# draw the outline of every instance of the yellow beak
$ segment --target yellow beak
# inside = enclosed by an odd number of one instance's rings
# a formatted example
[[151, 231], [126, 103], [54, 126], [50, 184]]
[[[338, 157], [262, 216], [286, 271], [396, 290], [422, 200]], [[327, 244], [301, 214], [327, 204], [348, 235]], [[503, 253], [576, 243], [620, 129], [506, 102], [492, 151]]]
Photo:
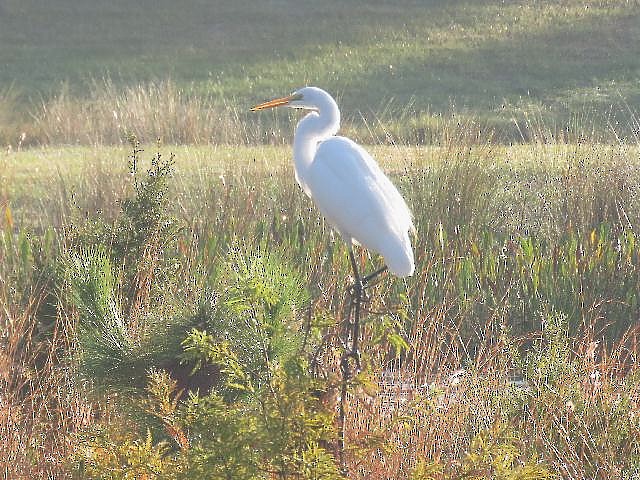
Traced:
[[262, 103], [251, 108], [250, 111], [258, 111], [262, 110], [276, 107], [289, 104], [293, 100], [295, 96], [291, 95], [290, 96], [279, 98]]

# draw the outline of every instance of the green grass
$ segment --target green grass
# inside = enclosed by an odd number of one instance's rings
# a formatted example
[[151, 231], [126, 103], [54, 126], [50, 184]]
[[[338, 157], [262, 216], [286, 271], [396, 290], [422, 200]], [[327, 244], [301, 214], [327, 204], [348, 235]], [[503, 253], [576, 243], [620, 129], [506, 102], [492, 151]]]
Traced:
[[[566, 207], [566, 194], [583, 203], [602, 201], [606, 193], [606, 181], [617, 178], [631, 202], [637, 202], [635, 179], [638, 148], [633, 146], [598, 144], [541, 144], [507, 146], [485, 144], [471, 145], [464, 151], [465, 138], [452, 133], [448, 144], [437, 146], [372, 146], [368, 149], [387, 171], [401, 179], [406, 192], [411, 192], [412, 185], [433, 177], [432, 182], [436, 182], [441, 169], [454, 168], [467, 154], [482, 170], [480, 179], [494, 176], [491, 196], [494, 227], [508, 234], [517, 230], [542, 231], [546, 234], [561, 232], [564, 220], [559, 217], [559, 209]], [[128, 148], [116, 147], [50, 147], [1, 153], [0, 193], [11, 202], [14, 217], [27, 227], [36, 219], [47, 224], [61, 225], [61, 219], [47, 212], [35, 214], [31, 209], [47, 204], [53, 206], [65, 203], [64, 196], [74, 192], [98, 204], [98, 208], [113, 208], [113, 202], [126, 186]], [[160, 146], [163, 155], [176, 154], [176, 181], [174, 187], [188, 207], [179, 207], [186, 217], [196, 216], [199, 210], [198, 199], [189, 197], [195, 192], [226, 187], [227, 183], [241, 182], [243, 192], [260, 188], [264, 178], [278, 179], [277, 185], [292, 195], [297, 195], [290, 146]], [[423, 220], [433, 225], [444, 219], [427, 217]], [[154, 152], [157, 146], [145, 146], [146, 152]], [[453, 183], [451, 189], [463, 189], [464, 183], [457, 185]], [[599, 174], [603, 179], [596, 183]]]
[[[639, 139], [640, 6], [626, 1], [501, 2], [290, 2], [105, 2], [0, 0], [0, 141], [9, 145], [0, 149], [0, 439], [0, 471], [11, 478], [117, 476], [125, 465], [152, 478], [172, 478], [190, 468], [211, 474], [219, 446], [226, 467], [297, 470], [303, 465], [336, 470], [331, 452], [339, 383], [339, 323], [345, 319], [350, 266], [346, 249], [294, 181], [290, 145], [296, 114], [248, 114], [247, 106], [310, 82], [336, 93], [344, 112], [343, 132], [364, 143], [403, 193], [414, 215], [416, 273], [403, 281], [386, 275], [372, 290], [363, 328], [363, 372], [350, 387], [346, 404], [348, 465], [368, 478], [407, 478], [416, 465], [416, 478], [451, 479], [473, 474], [525, 478], [631, 478], [640, 468], [638, 412], [640, 315], [640, 154]], [[305, 331], [304, 346], [323, 345], [312, 374], [300, 365], [269, 363], [269, 352], [285, 350], [299, 360], [312, 359], [291, 350]], [[237, 401], [233, 388], [253, 389], [245, 364], [253, 377], [266, 366], [268, 391], [254, 391], [256, 403]], [[146, 143], [135, 184], [130, 173], [131, 149], [121, 146], [131, 132]], [[389, 375], [412, 386], [410, 400], [381, 381]], [[157, 149], [164, 160], [175, 154], [173, 167], [157, 160], [154, 176], [143, 175]], [[271, 319], [260, 345], [252, 344], [260, 318]], [[364, 251], [358, 258], [370, 270], [382, 260]], [[178, 392], [182, 388], [200, 388], [204, 404]], [[234, 374], [208, 393], [221, 367]], [[204, 370], [194, 375], [184, 363], [186, 353]], [[255, 457], [256, 431], [262, 435], [262, 458]], [[278, 350], [265, 340], [277, 337], [284, 341]], [[527, 388], [515, 388], [512, 379], [526, 379]], [[257, 345], [265, 357], [245, 353]], [[311, 436], [291, 442], [301, 429]], [[397, 357], [404, 340], [410, 348]]]
[[417, 117], [419, 125], [453, 110], [505, 129], [507, 138], [517, 138], [518, 132], [510, 126], [514, 117], [521, 121], [524, 113], [536, 112], [560, 129], [577, 116], [594, 118], [598, 129], [605, 132], [617, 119], [628, 125], [625, 104], [633, 110], [640, 100], [640, 10], [636, 2], [616, 1], [592, 2], [512, 2], [497, 4], [476, 1], [454, 2], [330, 2], [317, 6], [310, 2], [253, 3], [192, 1], [187, 5], [170, 2], [82, 2], [67, 0], [50, 4], [33, 1], [4, 0], [0, 21], [0, 92], [12, 86], [19, 92], [19, 110], [38, 109], [29, 103], [59, 92], [61, 81], [68, 85], [72, 96], [87, 95], [93, 79], [109, 76], [118, 88], [171, 78], [179, 87], [233, 107], [239, 113], [258, 100], [285, 93], [305, 84], [320, 85], [338, 96], [347, 118], [359, 119], [360, 112], [369, 120], [386, 112], [397, 122], [409, 123], [409, 118]]
[[[403, 281], [386, 275], [374, 289], [363, 329], [363, 363], [372, 380], [352, 387], [347, 407], [348, 431], [355, 461], [373, 478], [407, 478], [416, 461], [447, 479], [479, 467], [491, 472], [497, 455], [510, 451], [510, 469], [557, 471], [564, 478], [596, 478], [604, 472], [633, 472], [640, 460], [636, 398], [638, 390], [637, 354], [640, 299], [640, 184], [637, 145], [590, 143], [539, 143], [511, 146], [479, 143], [463, 129], [436, 146], [379, 146], [370, 149], [398, 185], [414, 214], [416, 273]], [[119, 147], [73, 147], [4, 151], [0, 156], [0, 304], [7, 341], [0, 346], [1, 381], [11, 401], [0, 405], [0, 428], [13, 433], [0, 451], [13, 458], [16, 471], [69, 473], [72, 452], [91, 458], [90, 470], [96, 473], [129, 462], [150, 462], [171, 470], [177, 462], [206, 462], [208, 450], [167, 450], [181, 431], [209, 433], [207, 418], [245, 446], [252, 444], [242, 404], [212, 404], [213, 411], [197, 410], [185, 394], [179, 400], [159, 399], [165, 430], [155, 421], [132, 415], [137, 404], [147, 412], [153, 399], [142, 390], [148, 369], [163, 369], [182, 385], [211, 385], [210, 373], [192, 377], [179, 361], [188, 328], [205, 329], [212, 338], [199, 347], [217, 349], [214, 340], [229, 320], [235, 333], [254, 312], [274, 313], [272, 299], [280, 290], [254, 276], [264, 271], [262, 262], [273, 262], [273, 277], [282, 281], [281, 265], [308, 294], [310, 310], [285, 309], [294, 330], [277, 330], [285, 336], [298, 334], [301, 319], [322, 326], [313, 338], [328, 342], [316, 379], [327, 390], [320, 394], [331, 424], [338, 378], [336, 323], [344, 319], [349, 263], [345, 248], [293, 180], [289, 147], [261, 146], [159, 146], [163, 158], [176, 154], [169, 190], [152, 210], [121, 201], [133, 194], [126, 149]], [[384, 371], [414, 386], [412, 402], [389, 406], [402, 398], [377, 382]], [[241, 332], [227, 337], [241, 362], [245, 358]], [[370, 269], [381, 262], [375, 255], [364, 253], [359, 258]], [[396, 358], [399, 337], [410, 344], [400, 363]], [[101, 390], [87, 392], [76, 375], [87, 377]], [[156, 146], [147, 146], [138, 168], [145, 169]], [[525, 377], [530, 388], [516, 390], [509, 380]], [[242, 291], [260, 297], [254, 307], [243, 302]], [[170, 412], [196, 413], [196, 423]], [[217, 310], [223, 298], [230, 298], [226, 315]], [[72, 353], [80, 349], [86, 353], [79, 366]], [[104, 421], [91, 413], [90, 405], [105, 412]], [[73, 436], [78, 424], [88, 436]], [[100, 331], [116, 323], [118, 331]], [[194, 448], [205, 437], [194, 435]]]

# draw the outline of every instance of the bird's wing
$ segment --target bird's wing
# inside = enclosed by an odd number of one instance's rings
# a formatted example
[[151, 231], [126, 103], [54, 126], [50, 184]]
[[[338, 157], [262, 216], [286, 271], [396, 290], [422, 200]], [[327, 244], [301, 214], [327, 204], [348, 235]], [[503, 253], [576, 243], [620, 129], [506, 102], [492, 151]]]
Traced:
[[354, 239], [368, 248], [384, 254], [381, 242], [391, 235], [406, 237], [407, 231], [413, 228], [410, 212], [403, 198], [372, 157], [361, 147], [349, 139], [342, 137], [333, 137], [320, 143], [309, 171], [309, 186], [313, 200], [326, 218], [347, 241]]

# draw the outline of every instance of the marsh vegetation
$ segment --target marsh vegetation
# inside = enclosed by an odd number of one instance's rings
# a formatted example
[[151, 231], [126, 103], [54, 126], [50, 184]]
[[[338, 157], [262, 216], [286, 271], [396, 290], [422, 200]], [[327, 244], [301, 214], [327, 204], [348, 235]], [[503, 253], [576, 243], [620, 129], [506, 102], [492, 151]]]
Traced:
[[[637, 478], [640, 471], [640, 161], [637, 78], [640, 13], [635, 2], [509, 2], [494, 6], [483, 2], [337, 2], [327, 9], [283, 1], [264, 7], [237, 1], [231, 6], [196, 2], [187, 10], [174, 2], [85, 5], [6, 0], [0, 8], [0, 90], [0, 250], [0, 470], [5, 478], [200, 479], [282, 478], [539, 479]], [[364, 143], [401, 191], [414, 214], [416, 273], [405, 281], [386, 276], [371, 291], [364, 318], [362, 373], [349, 382], [346, 399], [341, 399], [340, 339], [349, 305], [350, 268], [346, 248], [294, 182], [289, 143], [295, 116], [248, 117], [247, 106], [311, 82], [336, 92], [345, 112], [343, 132]], [[340, 400], [346, 403], [346, 450], [339, 452], [337, 413]], [[372, 269], [381, 259], [362, 250], [357, 260]], [[317, 24], [290, 21], [309, 14], [321, 19]], [[347, 30], [344, 22], [358, 12], [359, 25]], [[73, 20], [62, 36], [60, 18]]]

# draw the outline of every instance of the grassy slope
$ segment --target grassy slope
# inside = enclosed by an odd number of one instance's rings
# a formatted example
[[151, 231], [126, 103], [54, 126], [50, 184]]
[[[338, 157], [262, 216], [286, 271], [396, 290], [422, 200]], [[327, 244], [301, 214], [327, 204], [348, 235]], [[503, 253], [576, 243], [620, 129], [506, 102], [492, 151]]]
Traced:
[[488, 2], [402, 1], [300, 2], [285, 0], [270, 2], [211, 2], [196, 0], [185, 4], [171, 1], [107, 2], [4, 0], [0, 1], [0, 92], [12, 85], [25, 97], [35, 98], [59, 89], [60, 82], [68, 82], [73, 92], [83, 92], [90, 79], [108, 74], [119, 83], [130, 84], [148, 80], [170, 78], [199, 92], [211, 93], [241, 106], [307, 84], [319, 84], [340, 95], [346, 111], [384, 112], [388, 105], [395, 116], [406, 109], [436, 113], [448, 110], [451, 105], [483, 118], [504, 119], [532, 106], [551, 111], [558, 118], [566, 117], [568, 110], [590, 111], [593, 105], [602, 112], [622, 98], [632, 106], [640, 101], [640, 9], [635, 2], [618, 1], [584, 2]]

